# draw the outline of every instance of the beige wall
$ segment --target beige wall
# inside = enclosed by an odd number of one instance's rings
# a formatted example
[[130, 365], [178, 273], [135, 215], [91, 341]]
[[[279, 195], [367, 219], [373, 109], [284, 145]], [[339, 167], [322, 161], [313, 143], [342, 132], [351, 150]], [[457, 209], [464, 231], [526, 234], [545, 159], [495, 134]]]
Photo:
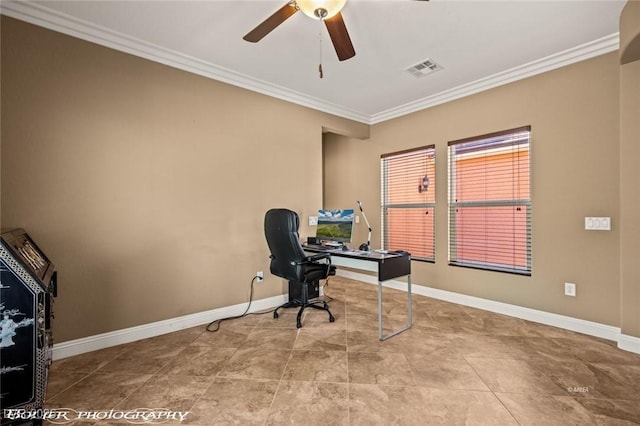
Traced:
[[621, 64], [626, 64], [640, 59], [640, 0], [628, 0], [621, 13], [620, 20], [620, 54]]
[[[619, 95], [619, 77], [617, 52], [602, 56], [373, 126], [370, 140], [362, 141], [341, 137], [325, 138], [325, 169], [330, 162], [340, 163], [326, 179], [325, 205], [345, 203], [360, 197], [368, 208], [367, 215], [374, 229], [374, 247], [380, 247], [380, 154], [431, 144], [436, 144], [436, 264], [417, 262], [413, 264], [413, 282], [419, 284], [611, 325], [618, 326], [620, 317], [619, 254]], [[447, 266], [447, 141], [518, 127], [532, 125], [533, 273], [530, 277]], [[584, 216], [611, 216], [613, 225], [611, 232], [584, 231]], [[564, 282], [577, 283], [577, 298], [563, 296]], [[342, 184], [344, 177], [355, 186]]]
[[[262, 217], [266, 209], [282, 205], [298, 211], [304, 219], [319, 207], [349, 207], [361, 199], [374, 229], [373, 246], [380, 245], [380, 154], [435, 143], [437, 152], [436, 264], [414, 262], [414, 283], [618, 326], [622, 315], [638, 306], [639, 290], [621, 313], [620, 268], [620, 246], [631, 262], [637, 263], [634, 239], [621, 246], [621, 193], [625, 207], [626, 193], [634, 191], [638, 170], [624, 158], [637, 152], [637, 143], [620, 144], [620, 107], [632, 97], [618, 96], [621, 80], [616, 52], [370, 127], [371, 140], [354, 139], [368, 136], [368, 126], [300, 107], [2, 17], [2, 197], [2, 227], [24, 226], [59, 267], [61, 293], [56, 303], [56, 342], [64, 341], [245, 302], [248, 296], [250, 280], [258, 269], [268, 272], [268, 254], [262, 231]], [[533, 276], [528, 277], [447, 267], [446, 176], [446, 141], [530, 124], [532, 128], [533, 222]], [[256, 288], [256, 299], [282, 294], [283, 282], [267, 274], [266, 281]], [[612, 232], [584, 231], [584, 216], [611, 216]], [[576, 282], [578, 297], [570, 298], [563, 295], [563, 282]], [[637, 309], [630, 317], [628, 334], [640, 336]], [[363, 223], [357, 226], [354, 246], [367, 239]], [[303, 222], [302, 236], [312, 232]], [[628, 71], [637, 77], [637, 67]]]
[[640, 192], [637, 187], [640, 180], [640, 168], [637, 163], [640, 158], [640, 9], [640, 1], [627, 2], [621, 16], [621, 55], [620, 78], [620, 112], [621, 204], [621, 322], [622, 333], [626, 335], [640, 337], [640, 266], [638, 249], [640, 238]]
[[55, 340], [61, 342], [248, 301], [250, 281], [258, 269], [265, 271], [266, 281], [256, 287], [255, 299], [282, 294], [283, 281], [268, 274], [268, 252], [263, 233], [263, 214], [270, 207], [288, 207], [307, 217], [322, 204], [322, 129], [336, 129], [346, 134], [367, 135], [368, 126], [307, 109], [36, 27], [2, 16], [2, 197], [2, 227], [24, 227], [55, 263], [59, 271], [59, 295], [55, 305]]

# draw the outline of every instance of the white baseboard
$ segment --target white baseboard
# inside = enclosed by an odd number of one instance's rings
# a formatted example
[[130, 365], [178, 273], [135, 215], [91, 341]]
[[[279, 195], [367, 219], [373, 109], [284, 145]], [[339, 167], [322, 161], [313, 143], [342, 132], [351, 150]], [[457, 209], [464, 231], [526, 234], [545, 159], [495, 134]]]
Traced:
[[632, 336], [621, 334], [618, 340], [618, 348], [628, 351], [638, 353], [640, 354], [640, 338]]
[[[207, 324], [215, 320], [240, 315], [247, 309], [247, 303], [220, 308], [138, 326], [64, 342], [53, 345], [52, 355], [54, 360], [60, 359], [143, 339], [173, 332], [196, 326]], [[287, 294], [254, 301], [252, 302], [250, 312], [255, 312], [280, 306], [288, 300]]]
[[[419, 285], [412, 284], [412, 293], [527, 320], [610, 340], [616, 341], [620, 349], [640, 354], [640, 338], [622, 334], [620, 328], [575, 318], [485, 299]], [[244, 303], [134, 327], [60, 343], [53, 346], [53, 359], [56, 360], [143, 339], [173, 332], [188, 328], [206, 324], [214, 320], [239, 315], [245, 311], [248, 304]], [[252, 302], [250, 312], [255, 312], [276, 307], [289, 300], [286, 294]], [[372, 284], [377, 284], [377, 277], [342, 269], [336, 272], [340, 276]], [[384, 283], [385, 287], [406, 291], [407, 284], [401, 281], [389, 280]]]
[[[617, 342], [620, 349], [640, 354], [640, 338], [623, 335], [620, 328], [566, 316], [509, 304], [424, 286], [412, 283], [412, 293], [505, 315], [573, 331]], [[378, 284], [377, 277], [341, 269], [337, 271], [337, 275], [373, 284]], [[383, 283], [385, 287], [406, 291], [408, 285], [402, 281], [390, 280]]]

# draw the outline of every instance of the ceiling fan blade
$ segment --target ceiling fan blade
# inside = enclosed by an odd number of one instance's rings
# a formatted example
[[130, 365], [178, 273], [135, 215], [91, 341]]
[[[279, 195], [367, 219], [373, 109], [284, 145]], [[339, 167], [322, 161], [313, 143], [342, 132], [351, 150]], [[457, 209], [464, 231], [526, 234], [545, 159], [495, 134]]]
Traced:
[[259, 41], [287, 19], [298, 11], [294, 1], [290, 1], [266, 19], [243, 37], [244, 40], [255, 43]]
[[342, 17], [341, 13], [337, 13], [335, 16], [324, 20], [327, 29], [337, 54], [340, 61], [343, 61], [355, 56], [355, 51], [353, 46], [345, 24]]

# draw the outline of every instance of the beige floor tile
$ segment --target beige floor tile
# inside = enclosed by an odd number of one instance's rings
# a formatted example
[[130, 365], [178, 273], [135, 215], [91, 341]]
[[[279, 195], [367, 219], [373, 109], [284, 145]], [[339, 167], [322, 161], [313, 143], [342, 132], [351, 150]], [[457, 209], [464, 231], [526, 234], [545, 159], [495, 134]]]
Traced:
[[283, 380], [331, 382], [347, 383], [348, 379], [347, 368], [347, 353], [344, 351], [338, 351], [316, 350], [311, 351], [301, 350], [293, 350], [282, 377]]
[[618, 349], [615, 342], [605, 340], [582, 335], [576, 334], [569, 338], [555, 338], [551, 339], [556, 345], [562, 347], [566, 357], [589, 363], [604, 363], [609, 364], [632, 365], [640, 367], [640, 355]]
[[640, 412], [637, 401], [619, 400], [612, 399], [578, 398], [575, 400], [588, 411], [595, 420], [596, 425], [616, 426], [614, 425], [636, 425], [640, 424]]
[[443, 390], [415, 387], [370, 385], [350, 384], [350, 417], [352, 425], [431, 425], [518, 425], [515, 420], [491, 392], [452, 390]]
[[326, 328], [308, 328], [304, 327], [299, 330], [297, 338], [294, 345], [294, 349], [299, 350], [315, 350], [346, 351], [347, 334], [344, 328]]
[[241, 348], [282, 349], [292, 349], [298, 333], [298, 329], [279, 329], [257, 328], [249, 333], [242, 344]]
[[57, 371], [50, 371], [47, 383], [46, 395], [48, 399], [50, 399], [71, 386], [77, 383], [82, 379], [88, 376], [90, 373], [71, 371], [67, 371], [58, 369]]
[[198, 402], [191, 408], [186, 424], [195, 425], [264, 425], [278, 387], [278, 381], [216, 378]]
[[204, 346], [210, 346], [230, 348], [239, 348], [247, 338], [253, 328], [251, 327], [237, 327], [229, 326], [225, 321], [221, 325], [219, 330], [215, 332], [204, 332], [193, 341], [191, 345]]
[[422, 397], [417, 387], [393, 386], [381, 386], [373, 384], [353, 384], [349, 385], [350, 409], [350, 425], [366, 426], [373, 425], [425, 425], [424, 417], [426, 413], [422, 403]]
[[214, 377], [191, 376], [181, 376], [155, 375], [125, 399], [115, 406], [116, 409], [123, 410], [129, 410], [143, 407], [153, 409], [165, 409], [184, 412], [189, 410], [208, 388], [214, 380]]
[[107, 410], [115, 407], [117, 404], [130, 395], [143, 385], [152, 377], [151, 375], [131, 374], [115, 372], [113, 373], [106, 372], [104, 373], [94, 373], [84, 378], [71, 387], [61, 392], [50, 399], [47, 399], [47, 407], [68, 408], [75, 410]]
[[236, 353], [237, 349], [233, 348], [221, 348], [205, 346], [196, 346], [192, 345], [188, 346], [159, 370], [157, 374], [170, 375], [203, 376], [212, 376], [218, 373], [226, 362]]
[[68, 371], [85, 372], [87, 373], [94, 372], [113, 360], [121, 354], [131, 349], [132, 344], [127, 345], [120, 345], [87, 353], [54, 361], [50, 368], [50, 373], [53, 374], [59, 371]]
[[579, 403], [573, 397], [565, 396], [534, 394], [500, 393], [495, 394], [522, 426], [557, 425], [591, 425], [596, 424], [596, 419]]
[[282, 377], [283, 372], [292, 350], [265, 349], [249, 347], [240, 349], [224, 364], [218, 374], [219, 377], [235, 378], [242, 379], [255, 379], [278, 380]]
[[[619, 350], [614, 342], [417, 295], [413, 295], [413, 328], [384, 341], [378, 340], [377, 286], [334, 276], [326, 289], [336, 321], [330, 324], [326, 312], [306, 310], [301, 330], [296, 328], [297, 309], [283, 309], [275, 320], [270, 312], [221, 322], [218, 332], [209, 332], [202, 326], [55, 361], [50, 369], [46, 406], [86, 410], [164, 406], [189, 411], [186, 425], [263, 425], [267, 424], [342, 425], [556, 425], [640, 425], [640, 355]], [[384, 333], [406, 325], [406, 293], [384, 288]], [[103, 421], [71, 423], [80, 426], [111, 424]]]
[[226, 329], [231, 328], [252, 328], [256, 327], [263, 318], [267, 317], [271, 317], [271, 312], [265, 311], [262, 313], [258, 312], [249, 314], [239, 318], [235, 318], [228, 320], [222, 321], [219, 326]]
[[348, 384], [289, 381], [284, 380], [280, 383], [266, 425], [281, 425], [285, 424], [296, 425], [349, 425], [348, 394]]
[[367, 331], [356, 330], [352, 331], [347, 331], [347, 352], [365, 352], [369, 353], [380, 352], [400, 352], [402, 347], [405, 346], [400, 339], [400, 336], [406, 333], [406, 332], [389, 339], [382, 341], [379, 340], [379, 336], [377, 326], [374, 329]]
[[154, 337], [145, 340], [141, 342], [145, 345], [150, 344], [158, 344], [167, 347], [175, 345], [180, 346], [188, 345], [198, 338], [201, 334], [205, 332], [202, 327], [198, 326]]
[[530, 394], [541, 394], [564, 395], [566, 391], [553, 382], [550, 378], [546, 377], [541, 370], [534, 365], [525, 361], [508, 359], [494, 358], [481, 358], [465, 357], [465, 358], [487, 386], [494, 392], [500, 392]]
[[415, 353], [405, 354], [415, 382], [418, 385], [432, 388], [441, 389], [474, 390], [489, 391], [489, 389], [485, 384], [480, 377], [463, 357], [459, 356], [427, 355]]
[[446, 390], [421, 388], [422, 403], [428, 414], [424, 418], [426, 424], [459, 425], [518, 425], [512, 416], [503, 406], [493, 393], [489, 392], [462, 390]]
[[597, 383], [601, 386], [596, 390], [598, 390], [609, 398], [640, 401], [640, 366], [598, 363], [590, 365], [594, 375], [601, 380]]
[[416, 385], [406, 357], [403, 353], [387, 352], [366, 353], [364, 352], [348, 352], [349, 383], [355, 383], [393, 385]]
[[103, 366], [99, 371], [102, 372], [126, 372], [132, 374], [153, 374], [157, 372], [185, 349], [185, 346], [166, 346], [159, 344], [154, 344], [144, 345], [139, 342], [134, 342], [130, 349], [120, 354], [114, 359]]
[[545, 360], [531, 362], [540, 373], [549, 378], [559, 387], [565, 390], [567, 395], [577, 398], [637, 399], [640, 394], [640, 377], [634, 377], [633, 366], [623, 366], [615, 364], [590, 364], [578, 361], [555, 361]]

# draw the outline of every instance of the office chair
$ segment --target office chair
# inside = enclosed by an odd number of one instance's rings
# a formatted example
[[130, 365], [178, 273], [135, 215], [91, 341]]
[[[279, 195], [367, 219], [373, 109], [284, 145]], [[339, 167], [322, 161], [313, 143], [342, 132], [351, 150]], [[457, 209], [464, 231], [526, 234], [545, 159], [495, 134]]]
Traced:
[[294, 299], [277, 308], [272, 316], [277, 320], [279, 308], [300, 307], [296, 324], [297, 328], [302, 327], [301, 318], [305, 308], [309, 307], [329, 312], [329, 322], [336, 321], [326, 302], [321, 300], [309, 301], [308, 296], [308, 284], [335, 274], [335, 267], [331, 265], [329, 253], [323, 253], [307, 256], [303, 250], [299, 240], [298, 230], [299, 226], [299, 217], [296, 212], [286, 209], [270, 209], [265, 215], [264, 227], [265, 235], [271, 254], [270, 270], [272, 274], [298, 284], [302, 286], [300, 299]]

